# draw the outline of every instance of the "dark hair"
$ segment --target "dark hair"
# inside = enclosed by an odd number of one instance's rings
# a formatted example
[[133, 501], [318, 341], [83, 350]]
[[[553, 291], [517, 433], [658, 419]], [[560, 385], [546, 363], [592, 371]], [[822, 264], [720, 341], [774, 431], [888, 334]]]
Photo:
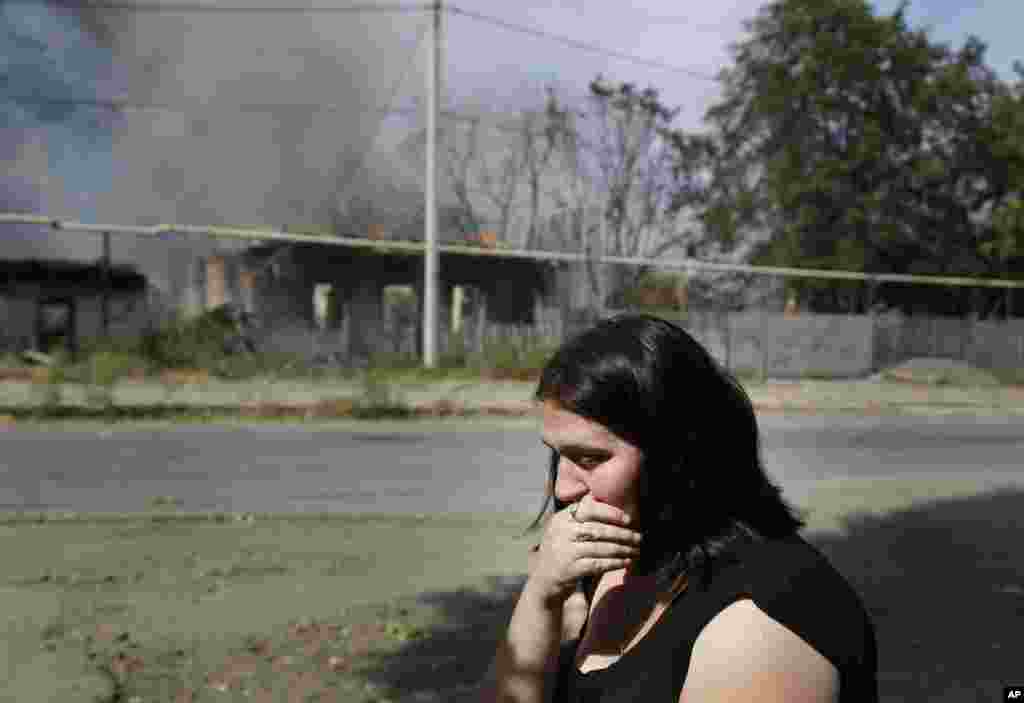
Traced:
[[[646, 535], [636, 566], [638, 574], [654, 574], [658, 590], [670, 588], [681, 575], [701, 572], [706, 587], [714, 562], [742, 542], [791, 536], [806, 525], [800, 512], [784, 502], [779, 488], [767, 477], [761, 460], [759, 432], [753, 405], [738, 381], [683, 329], [655, 316], [626, 314], [603, 320], [564, 343], [546, 364], [533, 399], [554, 402], [561, 408], [598, 423], [640, 449], [644, 456], [639, 502], [639, 529]], [[549, 468], [550, 482], [544, 506], [526, 532], [535, 531], [553, 498], [555, 512], [568, 506], [553, 495], [559, 455], [552, 450]]]

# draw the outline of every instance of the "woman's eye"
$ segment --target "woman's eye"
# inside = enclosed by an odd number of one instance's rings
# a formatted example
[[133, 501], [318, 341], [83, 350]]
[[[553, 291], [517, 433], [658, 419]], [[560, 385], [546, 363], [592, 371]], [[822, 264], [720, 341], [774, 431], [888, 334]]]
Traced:
[[594, 466], [602, 462], [598, 457], [593, 457], [583, 456], [585, 457], [580, 457], [575, 460], [575, 463], [580, 466]]

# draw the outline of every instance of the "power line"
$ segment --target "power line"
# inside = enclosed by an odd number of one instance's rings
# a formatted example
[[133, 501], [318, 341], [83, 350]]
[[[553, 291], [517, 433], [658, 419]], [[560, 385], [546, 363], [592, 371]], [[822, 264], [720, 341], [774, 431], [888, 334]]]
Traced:
[[634, 56], [613, 50], [594, 44], [511, 23], [501, 19], [462, 9], [455, 6], [446, 5], [445, 8], [451, 13], [465, 16], [480, 21], [488, 23], [510, 30], [555, 41], [571, 47], [624, 60], [638, 64], [678, 73], [709, 82], [721, 82], [719, 78], [693, 69], [671, 65], [663, 62]]
[[[427, 3], [415, 4], [393, 4], [325, 5], [303, 6], [270, 6], [216, 5], [208, 3], [156, 2], [148, 3], [111, 2], [86, 0], [78, 2], [62, 2], [60, 7], [74, 9], [96, 9], [156, 13], [186, 13], [193, 12], [251, 14], [312, 13], [387, 12], [420, 12], [432, 10], [433, 6]], [[37, 0], [5, 0], [6, 5], [47, 5]]]
[[[950, 286], [1024, 289], [1024, 281], [1003, 279], [916, 275], [908, 274], [875, 274], [844, 270], [810, 269], [710, 262], [693, 258], [677, 259], [601, 256], [590, 258], [587, 254], [518, 249], [489, 249], [473, 246], [439, 245], [439, 251], [472, 255], [554, 261], [583, 261], [589, 259], [603, 263], [652, 266], [662, 268], [760, 274], [786, 277], [861, 280], [874, 283], [892, 282]], [[232, 239], [307, 242], [327, 245], [404, 250], [415, 254], [423, 251], [425, 243], [332, 236], [292, 234], [275, 230], [170, 224], [161, 224], [150, 226], [132, 225], [90, 224], [42, 215], [0, 212], [0, 224], [31, 224], [51, 227], [56, 230], [158, 236], [165, 234], [195, 234]]]

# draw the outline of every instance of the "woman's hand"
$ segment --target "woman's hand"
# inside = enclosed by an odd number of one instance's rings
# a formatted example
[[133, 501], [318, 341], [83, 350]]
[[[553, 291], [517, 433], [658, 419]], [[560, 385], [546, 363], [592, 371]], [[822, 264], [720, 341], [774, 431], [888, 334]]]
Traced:
[[571, 506], [552, 515], [546, 528], [526, 586], [547, 607], [560, 608], [574, 591], [578, 580], [584, 576], [597, 575], [627, 567], [632, 559], [639, 554], [640, 533], [627, 527], [629, 520], [623, 511], [611, 505], [596, 501], [588, 494], [578, 504], [575, 518], [570, 514]]

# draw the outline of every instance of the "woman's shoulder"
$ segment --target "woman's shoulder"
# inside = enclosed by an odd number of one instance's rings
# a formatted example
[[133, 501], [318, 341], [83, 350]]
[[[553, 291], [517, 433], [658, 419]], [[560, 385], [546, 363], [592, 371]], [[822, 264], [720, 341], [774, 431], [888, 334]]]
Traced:
[[801, 594], [809, 588], [821, 593], [821, 589], [843, 596], [854, 594], [850, 584], [825, 554], [798, 533], [786, 537], [760, 540], [744, 545], [740, 562], [743, 578], [750, 583], [780, 594]]
[[767, 540], [749, 546], [726, 601], [731, 601], [738, 597], [749, 597], [759, 610], [800, 636], [842, 669], [855, 660], [859, 661], [874, 649], [874, 633], [870, 618], [860, 596], [850, 583], [821, 551], [798, 535], [781, 539]]
[[712, 616], [738, 599], [749, 598], [763, 611], [775, 619], [799, 629], [817, 629], [816, 622], [842, 623], [846, 629], [863, 629], [868, 617], [862, 600], [851, 584], [821, 551], [798, 534], [781, 537], [746, 539], [739, 541], [719, 555], [707, 576], [699, 580], [707, 615]]

